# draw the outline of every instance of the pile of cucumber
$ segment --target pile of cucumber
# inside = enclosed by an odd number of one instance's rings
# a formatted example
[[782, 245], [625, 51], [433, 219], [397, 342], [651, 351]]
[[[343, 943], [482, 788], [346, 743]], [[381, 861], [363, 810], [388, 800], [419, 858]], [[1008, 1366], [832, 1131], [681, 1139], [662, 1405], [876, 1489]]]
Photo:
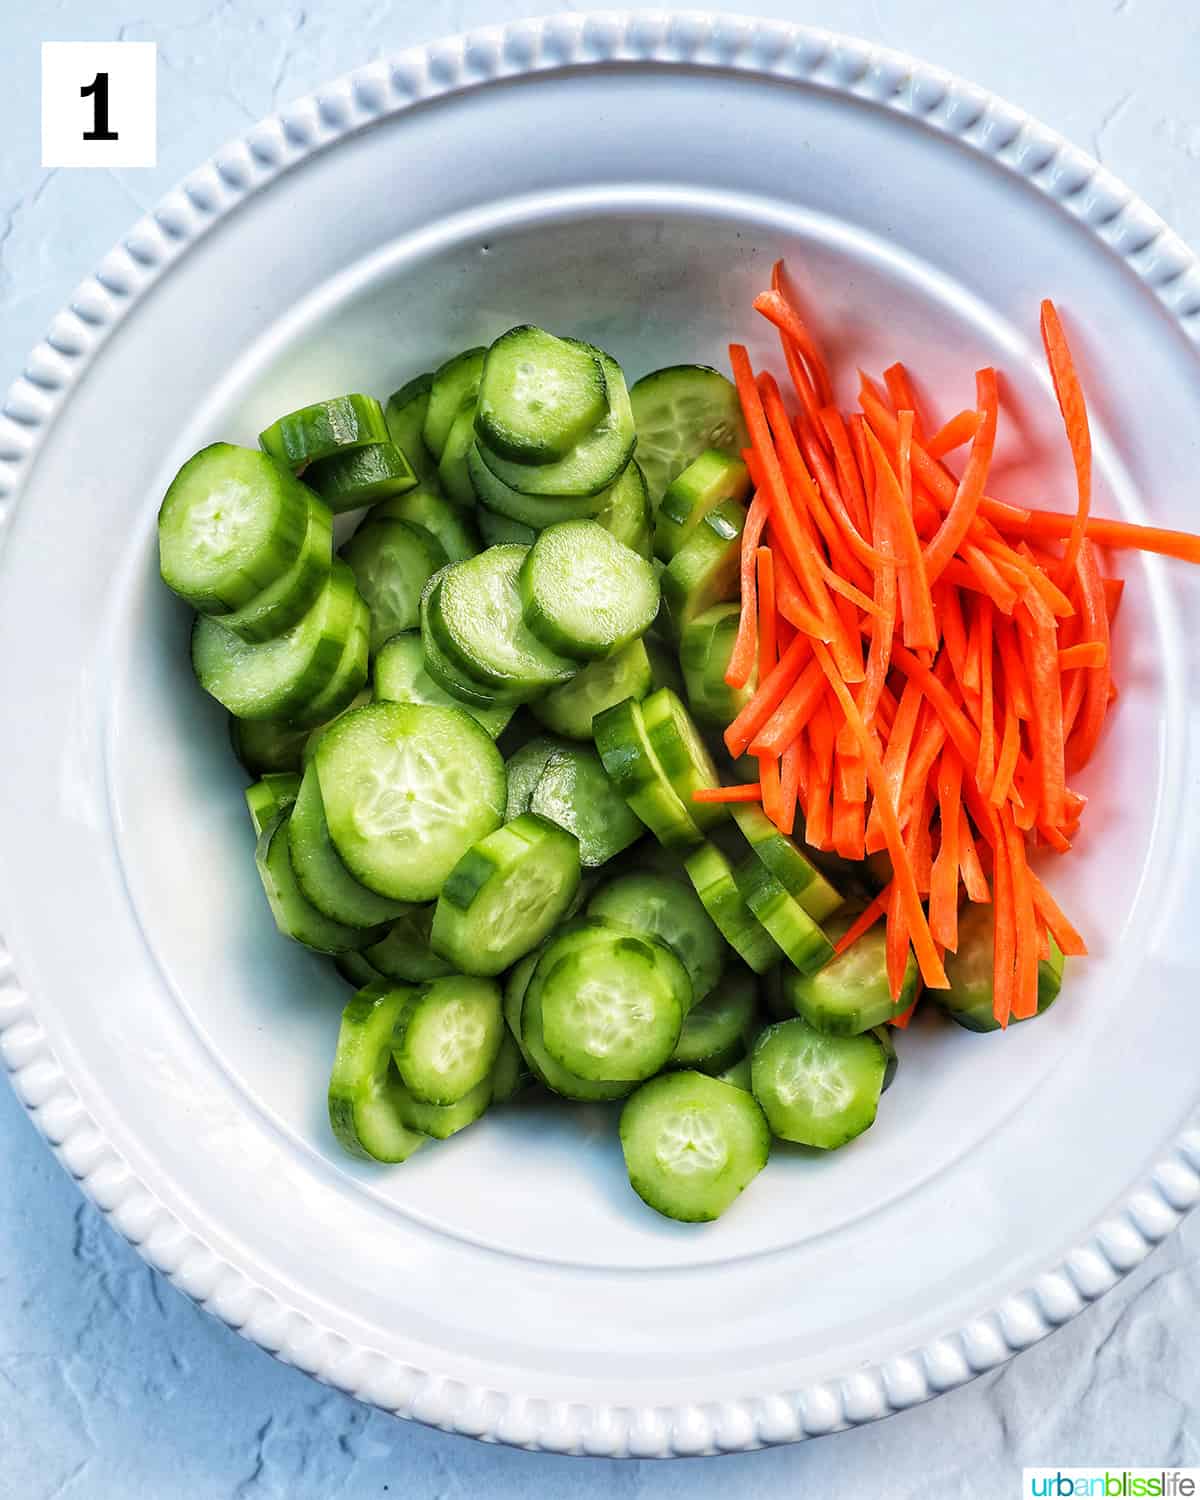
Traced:
[[[162, 578], [197, 612], [190, 651], [197, 681], [230, 712], [234, 750], [255, 781], [246, 791], [263, 889], [280, 933], [332, 959], [356, 993], [343, 1012], [328, 1096], [332, 1131], [350, 1153], [400, 1163], [428, 1140], [449, 1137], [532, 1085], [573, 1101], [623, 1101], [619, 1130], [632, 1187], [659, 1213], [689, 1221], [717, 1218], [766, 1163], [771, 1136], [829, 1150], [869, 1127], [897, 1063], [888, 1025], [915, 996], [915, 964], [893, 1004], [879, 927], [838, 957], [833, 946], [871, 890], [866, 868], [842, 867], [836, 887], [802, 844], [779, 833], [757, 806], [696, 802], [694, 793], [720, 784], [720, 733], [746, 699], [723, 681], [737, 627], [738, 556], [749, 486], [737, 392], [718, 371], [691, 365], [656, 371], [629, 389], [618, 362], [595, 346], [523, 326], [408, 383], [385, 404], [351, 393], [287, 414], [260, 435], [260, 451], [218, 442], [188, 460], [168, 490], [158, 518]], [[990, 1025], [991, 936], [984, 908], [951, 964], [955, 985], [940, 1001], [966, 1026]], [[1045, 1004], [1057, 993], [1063, 962], [1057, 953], [1042, 965]], [[335, 515], [363, 515], [335, 554]]]

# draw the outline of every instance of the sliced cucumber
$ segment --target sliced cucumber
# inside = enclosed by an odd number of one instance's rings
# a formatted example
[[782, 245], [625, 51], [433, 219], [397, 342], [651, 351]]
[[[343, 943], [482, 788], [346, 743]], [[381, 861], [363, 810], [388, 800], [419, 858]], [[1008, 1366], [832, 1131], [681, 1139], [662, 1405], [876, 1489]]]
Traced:
[[[436, 481], [437, 462], [426, 447], [422, 434], [433, 378], [433, 373], [425, 373], [409, 381], [390, 397], [385, 408], [385, 420], [392, 443], [401, 450], [422, 486]], [[399, 519], [411, 519], [401, 515]]]
[[691, 985], [691, 1009], [708, 995], [722, 975], [728, 951], [724, 940], [680, 868], [677, 877], [653, 872], [635, 872], [617, 876], [600, 887], [588, 902], [587, 916], [654, 937], [672, 950], [686, 967]]
[[390, 441], [382, 407], [373, 396], [350, 394], [311, 404], [281, 417], [258, 436], [262, 449], [278, 462], [298, 473], [309, 465], [347, 451]]
[[422, 527], [436, 537], [450, 562], [462, 561], [480, 551], [480, 539], [472, 518], [433, 489], [423, 485], [375, 506], [364, 520], [364, 525], [386, 520], [398, 520]]
[[374, 504], [413, 489], [417, 483], [417, 477], [404, 453], [392, 442], [386, 441], [340, 452], [312, 464], [305, 471], [305, 480], [321, 497], [334, 513], [343, 513]]
[[381, 938], [362, 952], [362, 957], [384, 976], [392, 980], [421, 984], [453, 973], [453, 966], [433, 950], [430, 939], [434, 910], [433, 903], [410, 908], [394, 921]]
[[880, 1093], [886, 1092], [894, 1080], [898, 1070], [898, 1055], [894, 1040], [894, 1027], [885, 1024], [872, 1028], [872, 1035], [876, 1037], [885, 1053], [885, 1069]]
[[536, 327], [526, 325], [509, 330], [492, 344], [486, 356], [480, 386], [476, 425], [480, 436], [498, 455], [518, 463], [538, 465], [564, 459], [581, 439], [607, 415], [609, 403], [605, 373], [593, 350], [577, 341], [560, 339]]
[[[885, 926], [881, 921], [855, 941], [844, 953], [829, 960], [819, 971], [806, 975], [787, 970], [782, 977], [783, 992], [793, 1011], [817, 1030], [839, 1035], [853, 1035], [876, 1028], [908, 1009], [916, 995], [917, 964], [910, 950], [901, 993], [894, 1005], [891, 998], [887, 971]], [[835, 941], [845, 933], [853, 919], [846, 917], [827, 922], [826, 934]]]
[[623, 374], [617, 362], [602, 351], [594, 350], [606, 380], [609, 407], [602, 420], [581, 438], [567, 456], [555, 462], [532, 465], [514, 463], [497, 454], [483, 440], [477, 443], [478, 452], [486, 467], [509, 487], [527, 495], [559, 497], [597, 495], [616, 482], [632, 455], [637, 440], [629, 394]]
[[753, 1033], [757, 1012], [757, 986], [753, 973], [739, 966], [726, 974], [710, 993], [690, 1010], [684, 1021], [680, 1037], [670, 1061], [672, 1066], [697, 1069], [710, 1074], [720, 1074], [746, 1053], [748, 1037]]
[[200, 615], [193, 630], [191, 646], [193, 667], [201, 686], [240, 719], [289, 719], [302, 710], [328, 686], [338, 668], [355, 620], [357, 599], [352, 572], [343, 563], [335, 562], [328, 580], [312, 607], [290, 631], [263, 643], [247, 643], [213, 619]]
[[[315, 754], [316, 748], [324, 732], [336, 718], [372, 701], [372, 694], [365, 684], [349, 703], [342, 708], [339, 713], [308, 729], [302, 752], [302, 769], [307, 767]], [[361, 628], [361, 657], [366, 671], [369, 615], [362, 604], [364, 622]]]
[[504, 1027], [499, 986], [487, 978], [453, 975], [432, 981], [415, 993], [398, 1017], [393, 1035], [393, 1055], [403, 1082], [417, 1100], [434, 1105], [453, 1105], [488, 1078], [497, 1056]]
[[579, 845], [570, 832], [528, 812], [484, 837], [463, 856], [445, 881], [437, 901], [431, 936], [432, 947], [465, 974], [495, 976], [538, 946], [562, 918], [572, 902], [580, 881]]
[[404, 1091], [391, 1057], [391, 1040], [394, 1023], [410, 997], [407, 990], [383, 986], [367, 986], [352, 998], [344, 1009], [328, 1093], [328, 1113], [333, 1134], [344, 1149], [356, 1157], [391, 1163], [403, 1162], [424, 1144], [427, 1137], [412, 1130], [402, 1120], [399, 1095]]
[[649, 742], [639, 702], [631, 698], [595, 716], [593, 726], [596, 744], [606, 772], [638, 817], [666, 847], [685, 848], [701, 841], [702, 835], [696, 823], [674, 789]]
[[660, 600], [658, 581], [650, 563], [617, 540], [595, 521], [583, 520], [560, 523], [543, 531], [526, 555], [518, 578], [525, 623], [546, 646], [562, 655], [584, 660], [608, 656], [643, 635], [657, 614]]
[[295, 625], [312, 606], [327, 581], [332, 563], [333, 522], [329, 508], [315, 497], [308, 497], [308, 524], [300, 552], [292, 566], [269, 587], [261, 591], [242, 609], [218, 617], [224, 627], [250, 642], [262, 642], [281, 634]]
[[283, 935], [318, 952], [336, 954], [368, 945], [379, 933], [349, 926], [333, 921], [310, 904], [297, 883], [291, 860], [288, 830], [289, 810], [285, 809], [276, 814], [263, 828], [256, 850], [256, 865], [277, 927]]
[[782, 957], [782, 950], [752, 911], [738, 887], [733, 869], [723, 853], [710, 841], [686, 858], [685, 869], [705, 909], [725, 939], [751, 969], [760, 975], [770, 969]]
[[267, 774], [247, 788], [244, 795], [256, 838], [261, 834], [264, 827], [279, 812], [291, 807], [296, 800], [300, 784], [300, 776], [293, 771]]
[[757, 686], [756, 674], [752, 673], [744, 688], [731, 688], [725, 680], [738, 631], [741, 607], [736, 601], [718, 604], [694, 617], [682, 630], [680, 645], [680, 661], [686, 686], [686, 696], [693, 715], [703, 725], [723, 730], [734, 720], [751, 697]]
[[468, 455], [474, 446], [475, 438], [474, 422], [476, 405], [474, 399], [468, 399], [458, 411], [448, 433], [438, 466], [438, 481], [444, 493], [459, 506], [470, 507], [475, 504], [475, 493], [468, 467]]
[[833, 946], [821, 928], [763, 863], [752, 856], [735, 868], [734, 877], [739, 892], [754, 915], [801, 974], [812, 974], [833, 958]]
[[524, 624], [518, 580], [528, 549], [517, 546], [493, 547], [475, 557], [444, 569], [428, 600], [429, 626], [440, 649], [458, 669], [488, 686], [530, 696], [569, 679], [577, 669], [575, 663], [544, 646]]
[[434, 900], [450, 872], [466, 850], [501, 823], [506, 791], [504, 765], [488, 734], [465, 711], [421, 705], [376, 703], [344, 715], [321, 736], [315, 759], [326, 816], [335, 846], [351, 872], [368, 888], [399, 901]]
[[481, 536], [486, 547], [509, 545], [531, 546], [537, 537], [537, 532], [530, 527], [480, 507], [477, 516]]
[[308, 490], [264, 453], [218, 442], [201, 450], [184, 464], [166, 492], [158, 516], [160, 576], [172, 590], [203, 614], [224, 615], [250, 607], [258, 596], [287, 575], [299, 557], [308, 532], [312, 500]]
[[763, 1112], [752, 1095], [727, 1083], [694, 1071], [679, 1071], [658, 1077], [640, 1087], [623, 1107], [620, 1124], [621, 1143], [631, 1186], [648, 1206], [667, 1217], [686, 1222], [708, 1222], [721, 1216], [767, 1163], [771, 1136]]
[[752, 1081], [750, 1055], [743, 1057], [716, 1075], [720, 1081], [742, 1090], [748, 1094], [752, 1094]]
[[686, 696], [686, 687], [680, 668], [678, 655], [675, 648], [664, 640], [658, 633], [663, 617], [660, 609], [659, 619], [654, 627], [643, 639], [651, 666], [653, 689], [668, 687], [680, 697]]
[[506, 762], [507, 790], [505, 820], [510, 822], [530, 810], [534, 791], [550, 759], [557, 751], [571, 749], [569, 745], [552, 737], [539, 735], [528, 741], [513, 753]]
[[490, 1075], [460, 1099], [449, 1105], [431, 1104], [419, 1099], [401, 1083], [398, 1098], [399, 1112], [406, 1125], [425, 1136], [441, 1140], [447, 1139], [481, 1118], [492, 1101], [492, 1079]]
[[759, 807], [749, 804], [733, 804], [732, 811], [734, 820], [757, 857], [816, 921], [821, 922], [844, 904], [842, 896], [824, 875], [813, 865], [794, 840], [781, 833]]
[[356, 594], [353, 610], [353, 620], [339, 663], [326, 686], [291, 716], [294, 723], [308, 725], [316, 733], [348, 708], [363, 692], [368, 674], [369, 660], [370, 614], [364, 601]]
[[650, 745], [677, 795], [698, 828], [705, 831], [728, 818], [728, 804], [698, 802], [694, 800], [697, 790], [717, 788], [720, 784], [719, 774], [700, 733], [682, 701], [670, 688], [660, 688], [644, 700], [642, 707], [643, 720]]
[[821, 1149], [834, 1149], [857, 1137], [874, 1122], [888, 1061], [883, 1047], [871, 1031], [857, 1036], [831, 1036], [816, 1030], [798, 1017], [766, 1028], [758, 1037], [751, 1056], [752, 1089], [775, 1135], [786, 1140]]
[[600, 922], [584, 923], [576, 930], [563, 933], [548, 944], [535, 975], [541, 1006], [541, 1029], [546, 1051], [574, 1076], [602, 1083], [637, 1082], [661, 1070], [675, 1048], [691, 994], [690, 982], [680, 960], [662, 944], [627, 929]]
[[375, 700], [463, 708], [495, 739], [506, 727], [514, 711], [511, 707], [481, 707], [463, 703], [442, 688], [427, 672], [421, 636], [418, 630], [392, 636], [379, 650], [374, 662], [373, 685]]
[[386, 977], [367, 961], [361, 952], [352, 951], [334, 956], [333, 965], [339, 976], [357, 990], [373, 984], [380, 984], [387, 988]]
[[496, 475], [484, 460], [477, 442], [467, 456], [467, 468], [475, 497], [479, 503], [481, 522], [497, 530], [503, 521], [512, 527], [521, 526], [535, 532], [547, 526], [569, 520], [595, 516], [610, 505], [616, 484], [597, 493], [577, 496], [526, 495], [508, 485]]
[[435, 461], [440, 461], [453, 423], [463, 406], [477, 396], [486, 350], [480, 347], [469, 349], [443, 364], [433, 377], [428, 394], [428, 402], [423, 421], [422, 434], [424, 445]]
[[516, 1097], [532, 1080], [532, 1075], [513, 1035], [506, 1029], [489, 1082], [492, 1104], [506, 1103]]
[[737, 597], [740, 541], [746, 518], [746, 508], [732, 501], [723, 501], [706, 515], [670, 562], [660, 580], [664, 606], [675, 638], [679, 639], [692, 621], [715, 605]]
[[601, 1102], [619, 1099], [629, 1093], [633, 1085], [628, 1082], [605, 1082], [582, 1078], [563, 1066], [546, 1047], [543, 1031], [542, 993], [544, 979], [543, 966], [550, 954], [550, 969], [555, 965], [557, 937], [542, 949], [520, 999], [520, 1021], [522, 1050], [536, 1077], [551, 1090], [563, 1097], [584, 1102]]
[[380, 896], [366, 888], [349, 873], [333, 845], [328, 828], [315, 764], [310, 764], [305, 772], [288, 825], [292, 868], [301, 891], [314, 907], [337, 922], [356, 928], [372, 928], [397, 919], [405, 909], [403, 903]]
[[547, 692], [532, 702], [530, 708], [534, 716], [549, 729], [568, 738], [591, 741], [593, 719], [599, 713], [629, 698], [641, 700], [651, 691], [652, 675], [649, 658], [643, 640], [636, 640], [606, 658], [588, 663], [568, 682]]
[[749, 473], [744, 461], [732, 454], [710, 449], [697, 456], [667, 487], [658, 510], [654, 527], [654, 552], [665, 564], [670, 562], [707, 514], [722, 501], [746, 502], [750, 491]]
[[[968, 903], [960, 914], [957, 952], [945, 954], [945, 969], [951, 988], [944, 990], [928, 990], [929, 997], [961, 1026], [979, 1033], [1001, 1029], [993, 1014], [994, 911], [992, 905]], [[1049, 957], [1038, 963], [1038, 1016], [1058, 998], [1066, 959], [1052, 937]], [[1010, 1017], [1010, 1024], [1029, 1018]]]
[[492, 709], [503, 707], [515, 708], [527, 695], [518, 689], [503, 689], [484, 684], [463, 670], [442, 651], [431, 620], [430, 602], [439, 585], [441, 574], [435, 574], [423, 594], [421, 602], [421, 637], [425, 669], [436, 684], [464, 707]]
[[655, 509], [672, 481], [708, 449], [716, 449], [737, 455], [750, 444], [735, 386], [715, 369], [698, 365], [679, 365], [657, 370], [637, 381], [630, 394], [638, 438], [638, 453]]
[[631, 460], [613, 486], [606, 493], [606, 504], [594, 514], [596, 521], [613, 535], [615, 539], [644, 557], [651, 558], [653, 549], [653, 515], [645, 478], [636, 460]]
[[430, 576], [446, 564], [446, 555], [439, 541], [423, 527], [397, 520], [374, 522], [358, 530], [342, 549], [342, 557], [353, 570], [358, 588], [370, 611], [370, 642], [372, 654], [394, 635], [419, 627], [421, 593]]
[[230, 738], [237, 758], [252, 776], [275, 772], [300, 772], [304, 745], [311, 732], [307, 727], [271, 720], [244, 720], [232, 715], [229, 722]]
[[530, 796], [528, 809], [571, 833], [578, 842], [579, 859], [584, 867], [595, 868], [604, 864], [640, 838], [644, 828], [607, 775], [594, 748], [572, 745], [556, 749], [547, 759]]

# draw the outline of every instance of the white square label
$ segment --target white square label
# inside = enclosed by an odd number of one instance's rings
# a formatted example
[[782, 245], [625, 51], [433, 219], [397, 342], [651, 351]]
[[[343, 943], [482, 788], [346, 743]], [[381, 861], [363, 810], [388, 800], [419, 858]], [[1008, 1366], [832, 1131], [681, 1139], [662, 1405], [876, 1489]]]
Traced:
[[42, 44], [42, 166], [46, 168], [113, 167], [152, 167], [157, 164], [156, 96], [157, 46], [155, 42], [49, 43]]

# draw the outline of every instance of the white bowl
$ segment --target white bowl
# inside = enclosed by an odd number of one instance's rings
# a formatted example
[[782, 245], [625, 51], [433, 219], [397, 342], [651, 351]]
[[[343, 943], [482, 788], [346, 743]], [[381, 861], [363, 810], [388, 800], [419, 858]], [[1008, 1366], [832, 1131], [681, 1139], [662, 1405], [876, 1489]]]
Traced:
[[943, 413], [970, 402], [976, 365], [1001, 366], [1006, 407], [996, 491], [1069, 505], [1071, 472], [1036, 338], [1039, 297], [1062, 303], [1093, 403], [1100, 511], [1194, 525], [1200, 274], [1185, 247], [1097, 165], [1009, 107], [913, 61], [800, 28], [721, 17], [608, 14], [519, 23], [378, 62], [259, 125], [171, 193], [79, 291], [10, 393], [0, 436], [0, 695], [9, 725], [0, 813], [0, 911], [8, 954], [0, 999], [0, 1049], [21, 1095], [69, 1169], [151, 1262], [232, 1326], [315, 1375], [390, 1410], [489, 1439], [588, 1453], [690, 1454], [776, 1443], [878, 1417], [955, 1385], [1043, 1335], [1113, 1283], [1200, 1195], [1195, 1107], [1196, 820], [1186, 799], [1198, 773], [1188, 704], [1195, 700], [1200, 591], [1183, 566], [1129, 558], [1116, 661], [1122, 703], [1083, 788], [1091, 799], [1078, 849], [1050, 878], [1094, 948], [1047, 1017], [1000, 1037], [920, 1023], [901, 1039], [902, 1067], [873, 1131], [826, 1159], [783, 1149], [727, 1218], [705, 1229], [659, 1220], [627, 1188], [610, 1112], [537, 1106], [506, 1110], [396, 1170], [355, 1165], [337, 1153], [324, 1121], [324, 1088], [345, 989], [326, 964], [276, 937], [261, 895], [224, 716], [193, 684], [186, 656], [188, 616], [156, 579], [153, 518], [164, 486], [184, 456], [216, 436], [248, 442], [278, 412], [350, 388], [386, 392], [453, 351], [529, 319], [606, 345], [633, 375], [681, 359], [721, 363], [731, 337], [770, 362], [774, 345], [749, 304], [781, 254], [799, 278], [851, 399], [855, 368], [911, 359]]

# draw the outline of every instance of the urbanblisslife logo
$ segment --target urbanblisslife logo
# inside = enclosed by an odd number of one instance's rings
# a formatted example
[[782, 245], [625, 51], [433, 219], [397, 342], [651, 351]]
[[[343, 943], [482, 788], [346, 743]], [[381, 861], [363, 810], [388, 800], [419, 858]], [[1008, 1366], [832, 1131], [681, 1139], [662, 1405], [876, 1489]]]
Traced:
[[1045, 1500], [1074, 1500], [1078, 1497], [1103, 1497], [1107, 1500], [1133, 1500], [1138, 1497], [1200, 1497], [1200, 1469], [1104, 1468], [1026, 1468], [1023, 1472], [1022, 1496]]

